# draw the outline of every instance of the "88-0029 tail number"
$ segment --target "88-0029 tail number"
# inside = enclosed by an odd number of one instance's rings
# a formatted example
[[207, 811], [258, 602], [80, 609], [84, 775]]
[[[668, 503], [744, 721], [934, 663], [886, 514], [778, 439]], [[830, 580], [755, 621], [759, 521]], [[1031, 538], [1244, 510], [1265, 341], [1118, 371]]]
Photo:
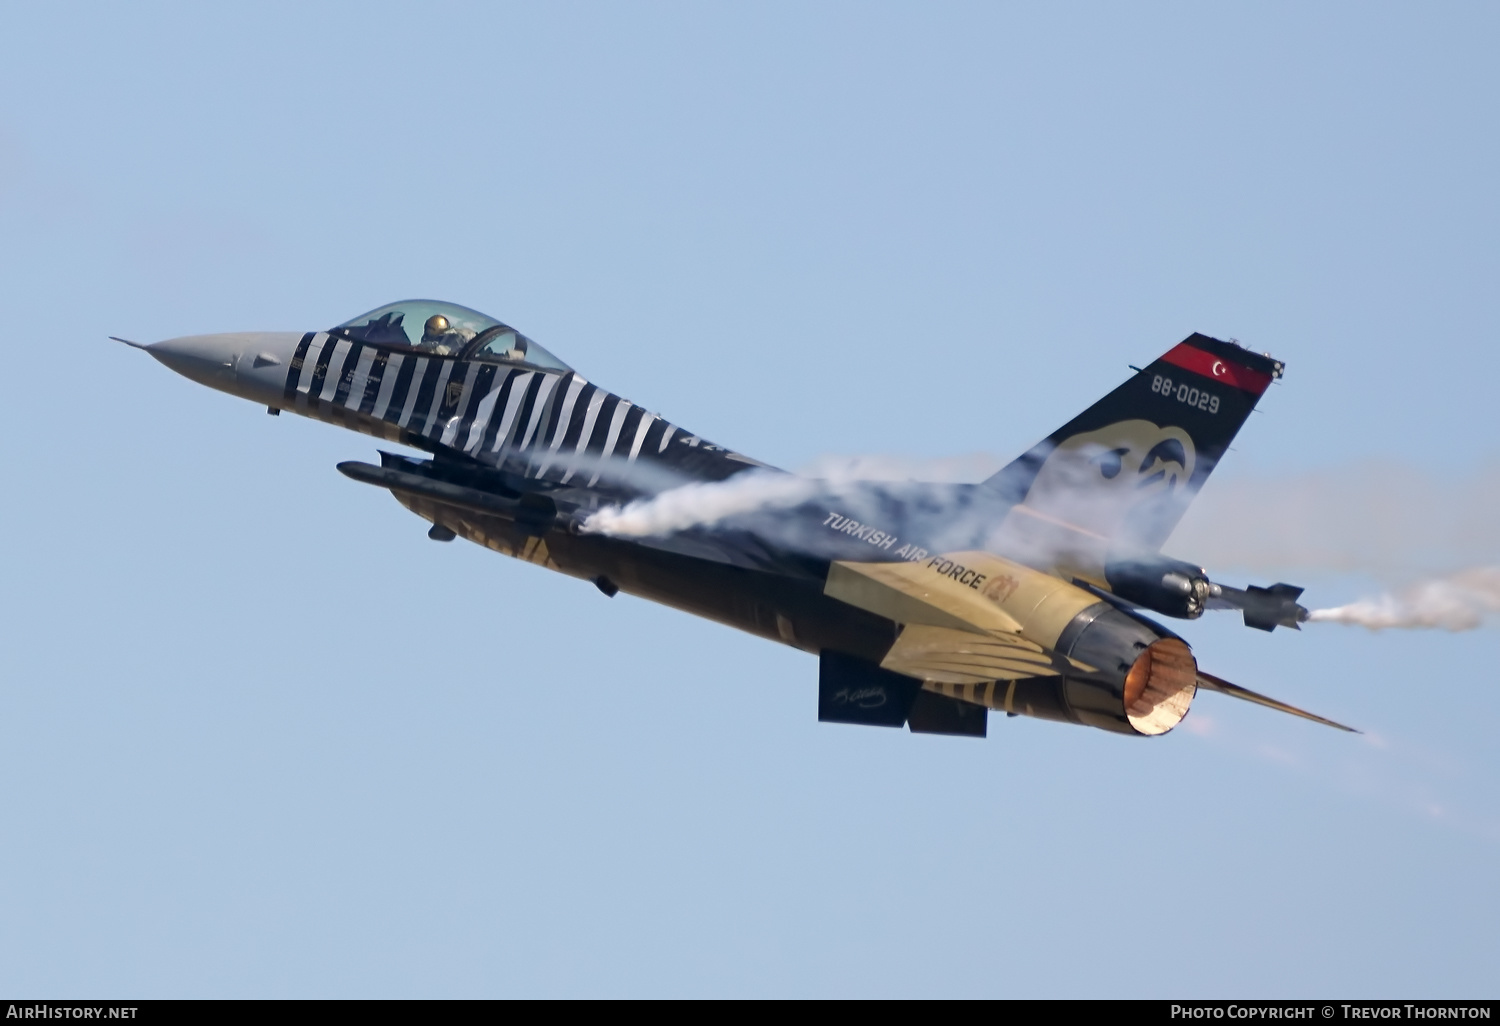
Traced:
[[1178, 401], [1213, 414], [1217, 414], [1220, 406], [1220, 400], [1218, 396], [1183, 382], [1175, 382], [1170, 378], [1155, 374], [1152, 384], [1152, 391], [1164, 395], [1173, 397]]

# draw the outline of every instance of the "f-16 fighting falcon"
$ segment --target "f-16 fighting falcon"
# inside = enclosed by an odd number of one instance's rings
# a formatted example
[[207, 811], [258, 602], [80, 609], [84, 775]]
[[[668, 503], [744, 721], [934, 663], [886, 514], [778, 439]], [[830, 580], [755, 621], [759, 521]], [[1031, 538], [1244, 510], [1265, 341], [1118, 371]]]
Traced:
[[898, 727], [921, 733], [985, 736], [990, 709], [1137, 735], [1163, 735], [1183, 719], [1200, 688], [1351, 730], [1203, 672], [1186, 642], [1145, 613], [1190, 620], [1214, 608], [1237, 610], [1249, 628], [1297, 627], [1308, 615], [1292, 585], [1234, 587], [1210, 579], [1201, 567], [1162, 555], [1161, 546], [1284, 364], [1231, 343], [1194, 333], [990, 478], [977, 484], [821, 480], [784, 473], [696, 435], [591, 382], [515, 328], [457, 304], [415, 300], [388, 305], [322, 332], [206, 334], [135, 346], [194, 381], [266, 406], [343, 426], [426, 454], [424, 458], [381, 451], [379, 464], [341, 462], [346, 477], [384, 489], [426, 522], [433, 540], [463, 539], [592, 583], [608, 597], [623, 590], [817, 655], [819, 720]]

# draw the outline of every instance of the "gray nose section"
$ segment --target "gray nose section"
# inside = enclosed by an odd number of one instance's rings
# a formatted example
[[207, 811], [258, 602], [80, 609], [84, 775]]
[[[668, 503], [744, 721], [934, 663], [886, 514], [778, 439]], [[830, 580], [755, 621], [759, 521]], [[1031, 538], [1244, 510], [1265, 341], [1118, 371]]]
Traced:
[[198, 383], [260, 403], [274, 405], [280, 402], [299, 341], [304, 337], [301, 333], [253, 332], [190, 336], [171, 339], [148, 345], [128, 343], [144, 350], [170, 369]]
[[145, 346], [144, 349], [165, 366], [198, 383], [222, 390], [232, 390], [235, 382], [235, 362], [239, 355], [241, 335], [203, 335], [170, 339]]

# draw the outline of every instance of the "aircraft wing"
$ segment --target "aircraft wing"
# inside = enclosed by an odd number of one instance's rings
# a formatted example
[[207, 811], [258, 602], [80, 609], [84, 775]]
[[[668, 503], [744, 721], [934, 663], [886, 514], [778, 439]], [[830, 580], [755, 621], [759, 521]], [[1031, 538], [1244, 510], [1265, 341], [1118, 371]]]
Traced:
[[[937, 573], [923, 562], [867, 563], [836, 561], [830, 567], [824, 590], [831, 597], [903, 625], [902, 632], [882, 663], [883, 668], [928, 681], [952, 684], [970, 684], [1067, 674], [1093, 673], [1094, 667], [1062, 656], [1027, 634], [1021, 623], [994, 600], [994, 583], [1011, 590], [1020, 585], [1005, 572], [1016, 567], [985, 552], [955, 553], [964, 565], [942, 558], [954, 571], [948, 574]], [[1079, 591], [1073, 605], [1093, 603], [1093, 597]], [[988, 593], [976, 586], [988, 580], [992, 585]]]
[[[996, 602], [1026, 587], [1016, 580], [1017, 569], [986, 553], [972, 552], [941, 559], [943, 563], [964, 563], [985, 587], [961, 586], [967, 575], [936, 573], [922, 563], [862, 563], [838, 561], [831, 565], [824, 592], [831, 597], [904, 625], [901, 634], [882, 663], [882, 668], [933, 683], [974, 687], [989, 682], [1061, 675], [1090, 675], [1095, 669], [1050, 649], [1051, 639], [1032, 637], [1019, 621]], [[1349, 732], [1357, 730], [1200, 671], [1196, 675], [1197, 686]], [[1056, 584], [1056, 590], [1036, 607], [1057, 604], [1056, 612], [1067, 618], [1098, 598], [1093, 592]]]
[[1076, 664], [1016, 635], [998, 632], [982, 635], [959, 629], [913, 624], [906, 626], [881, 664], [883, 668], [922, 680], [953, 684], [976, 684], [1079, 672], [1082, 664]]

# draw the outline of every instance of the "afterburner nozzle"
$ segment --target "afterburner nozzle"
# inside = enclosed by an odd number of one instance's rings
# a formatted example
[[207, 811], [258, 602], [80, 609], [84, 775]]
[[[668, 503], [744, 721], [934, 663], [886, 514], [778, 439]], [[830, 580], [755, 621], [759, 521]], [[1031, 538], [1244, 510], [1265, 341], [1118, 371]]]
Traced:
[[1149, 645], [1134, 661], [1124, 682], [1124, 700], [1127, 718], [1131, 726], [1141, 734], [1150, 735], [1162, 734], [1172, 729], [1186, 716], [1196, 692], [1197, 667], [1188, 645], [1177, 638], [1163, 638]]

